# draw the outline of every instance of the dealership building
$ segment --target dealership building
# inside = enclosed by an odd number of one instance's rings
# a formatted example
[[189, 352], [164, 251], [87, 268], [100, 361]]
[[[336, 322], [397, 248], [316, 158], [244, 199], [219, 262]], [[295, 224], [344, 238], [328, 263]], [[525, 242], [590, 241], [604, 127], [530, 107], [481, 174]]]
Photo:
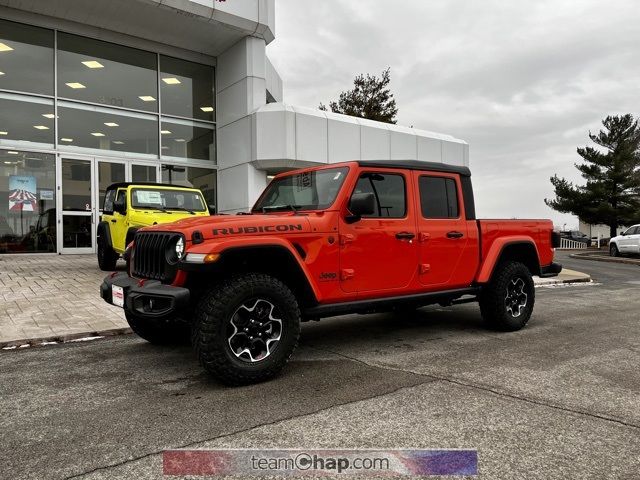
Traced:
[[218, 213], [234, 213], [248, 210], [272, 175], [295, 168], [352, 160], [401, 160], [412, 159], [468, 165], [468, 144], [450, 136], [284, 104], [283, 81], [267, 57], [267, 45], [275, 39], [275, 0], [44, 0], [0, 0], [0, 253], [94, 253], [97, 227], [106, 186], [121, 181], [170, 183], [198, 187]]

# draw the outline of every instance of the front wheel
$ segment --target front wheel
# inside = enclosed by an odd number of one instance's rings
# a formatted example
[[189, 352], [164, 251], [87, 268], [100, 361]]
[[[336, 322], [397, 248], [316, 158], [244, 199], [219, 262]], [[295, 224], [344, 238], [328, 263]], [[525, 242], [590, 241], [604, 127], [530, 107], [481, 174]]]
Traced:
[[621, 256], [620, 255], [620, 254], [616, 244], [611, 244], [610, 247], [610, 256], [615, 257]]
[[104, 271], [114, 271], [116, 267], [117, 260], [119, 256], [103, 239], [98, 239], [97, 246], [97, 253], [99, 268]]
[[266, 274], [252, 273], [232, 278], [212, 288], [204, 294], [197, 308], [192, 339], [193, 345], [200, 362], [207, 371], [228, 385], [240, 385], [260, 382], [275, 377], [286, 364], [295, 348], [300, 334], [300, 310], [295, 297], [289, 288], [279, 280]]
[[535, 300], [535, 287], [530, 271], [525, 265], [519, 262], [510, 261], [498, 265], [490, 281], [483, 289], [480, 296], [480, 306], [483, 319], [493, 328], [504, 331], [514, 331], [523, 328], [531, 317]]

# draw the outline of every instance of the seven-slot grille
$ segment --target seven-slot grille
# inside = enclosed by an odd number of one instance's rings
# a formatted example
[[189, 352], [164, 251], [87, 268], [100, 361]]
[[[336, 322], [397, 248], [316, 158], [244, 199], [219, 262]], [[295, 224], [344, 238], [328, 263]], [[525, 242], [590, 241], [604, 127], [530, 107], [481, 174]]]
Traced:
[[175, 271], [167, 261], [167, 253], [169, 245], [174, 243], [179, 235], [175, 233], [163, 232], [137, 232], [134, 239], [135, 243], [133, 261], [132, 276], [139, 278], [153, 279], [165, 282], [172, 279]]

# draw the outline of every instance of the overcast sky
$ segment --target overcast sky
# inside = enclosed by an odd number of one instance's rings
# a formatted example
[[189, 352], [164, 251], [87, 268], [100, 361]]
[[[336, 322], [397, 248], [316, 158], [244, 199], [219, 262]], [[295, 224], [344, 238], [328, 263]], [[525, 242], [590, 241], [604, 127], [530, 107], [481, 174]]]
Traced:
[[276, 39], [266, 51], [284, 80], [284, 102], [310, 108], [337, 98], [340, 91], [351, 88], [356, 73], [378, 73], [391, 66], [391, 88], [399, 107], [398, 124], [454, 135], [470, 143], [470, 164], [473, 175], [479, 217], [551, 217], [556, 225], [577, 226], [577, 218], [552, 211], [542, 201], [553, 193], [549, 177], [555, 173], [580, 182], [574, 163], [579, 160], [575, 147], [588, 144], [588, 130], [599, 131], [601, 121], [607, 114], [640, 113], [640, 7], [636, 1], [538, 1], [378, 0], [276, 0]]

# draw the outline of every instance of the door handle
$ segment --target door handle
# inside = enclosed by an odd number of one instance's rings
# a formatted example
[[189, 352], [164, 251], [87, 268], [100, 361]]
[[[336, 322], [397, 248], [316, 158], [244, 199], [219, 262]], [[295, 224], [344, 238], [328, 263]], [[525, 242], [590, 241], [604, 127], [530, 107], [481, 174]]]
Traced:
[[415, 234], [411, 232], [399, 232], [394, 236], [398, 239], [403, 240], [410, 240], [414, 238], [415, 236]]
[[450, 231], [452, 232], [448, 232], [446, 236], [449, 238], [454, 239], [460, 238], [464, 236], [465, 235], [461, 232], [455, 231]]
[[117, 223], [117, 220], [115, 219], [111, 219], [112, 224], [113, 223]]

